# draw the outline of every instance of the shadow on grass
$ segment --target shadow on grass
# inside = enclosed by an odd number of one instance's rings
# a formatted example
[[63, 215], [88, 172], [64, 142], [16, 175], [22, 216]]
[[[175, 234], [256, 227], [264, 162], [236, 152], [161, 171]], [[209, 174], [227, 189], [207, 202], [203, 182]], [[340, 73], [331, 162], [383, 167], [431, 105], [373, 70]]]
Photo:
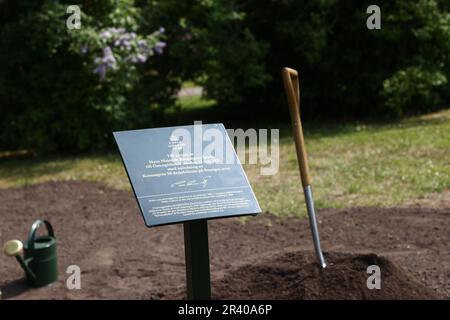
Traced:
[[[246, 109], [236, 110], [229, 108], [225, 108], [213, 103], [206, 103], [201, 104], [201, 100], [195, 101], [188, 102], [194, 105], [187, 108], [179, 107], [170, 111], [170, 113], [166, 113], [162, 121], [162, 126], [188, 125], [200, 120], [204, 123], [224, 123], [226, 128], [241, 128], [245, 130], [250, 128], [261, 129], [279, 129], [280, 139], [288, 138], [292, 137], [292, 134], [289, 115], [285, 114], [280, 111], [280, 115], [275, 117], [256, 115], [256, 111]], [[363, 130], [367, 132], [375, 132], [381, 129], [406, 129], [421, 126], [435, 125], [450, 120], [450, 109], [423, 116], [418, 116], [409, 118], [402, 120], [385, 120], [375, 119], [363, 121], [349, 120], [334, 120], [330, 119], [322, 120], [303, 120], [305, 134], [311, 139], [341, 136], [356, 133]], [[196, 107], [195, 103], [200, 103]]]
[[66, 161], [62, 158], [46, 158], [28, 159], [12, 158], [8, 158], [0, 159], [0, 177], [7, 177], [15, 180], [22, 179], [32, 179], [33, 177], [45, 175], [52, 175], [57, 174], [63, 171], [69, 169], [73, 165], [70, 161]]

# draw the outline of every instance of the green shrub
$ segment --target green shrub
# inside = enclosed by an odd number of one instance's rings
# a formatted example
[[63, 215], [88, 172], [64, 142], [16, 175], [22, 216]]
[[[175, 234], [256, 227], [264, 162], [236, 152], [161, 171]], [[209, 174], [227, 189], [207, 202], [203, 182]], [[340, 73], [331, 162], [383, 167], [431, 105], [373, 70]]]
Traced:
[[[163, 36], [160, 31], [144, 36], [139, 33], [139, 10], [131, 0], [125, 1], [104, 0], [100, 1], [84, 1], [80, 5], [83, 12], [81, 29], [68, 30], [66, 20], [70, 14], [66, 14], [67, 3], [51, 1], [19, 1], [15, 3], [11, 1], [0, 4], [0, 10], [12, 16], [0, 31], [0, 66], [0, 85], [1, 131], [0, 139], [1, 149], [32, 148], [42, 152], [97, 150], [107, 147], [111, 142], [111, 131], [152, 125], [155, 106], [169, 103], [175, 89], [156, 68], [159, 57], [156, 51], [161, 51], [164, 45], [160, 40]], [[144, 90], [142, 85], [148, 85]]]
[[[423, 0], [409, 6], [403, 2], [399, 2], [398, 15], [387, 16], [391, 23], [403, 25], [405, 33], [409, 34], [412, 43], [416, 46], [410, 55], [405, 57], [404, 67], [397, 70], [388, 78], [384, 79], [381, 95], [384, 99], [386, 111], [396, 116], [411, 113], [426, 112], [443, 103], [448, 102], [449, 94], [448, 80], [450, 76], [450, 14], [448, 10], [443, 12], [444, 2], [441, 3], [441, 9], [436, 1]], [[413, 27], [408, 29], [408, 25]]]
[[392, 115], [399, 116], [409, 110], [422, 111], [429, 111], [431, 106], [436, 105], [439, 101], [438, 93], [434, 88], [442, 86], [447, 83], [447, 79], [445, 75], [439, 72], [428, 72], [416, 67], [411, 67], [404, 70], [400, 70], [391, 77], [383, 82], [383, 95], [386, 100], [385, 106]]

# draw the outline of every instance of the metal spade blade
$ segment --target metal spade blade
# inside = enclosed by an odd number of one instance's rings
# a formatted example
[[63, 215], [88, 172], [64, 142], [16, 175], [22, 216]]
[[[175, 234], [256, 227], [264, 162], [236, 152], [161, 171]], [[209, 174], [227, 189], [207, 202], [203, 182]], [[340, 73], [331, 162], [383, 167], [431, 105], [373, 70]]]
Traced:
[[312, 189], [310, 185], [309, 185], [304, 188], [304, 194], [306, 203], [310, 226], [313, 238], [314, 246], [316, 254], [319, 259], [321, 267], [324, 268], [326, 267], [326, 263], [321, 249], [320, 239], [317, 224], [313, 200]]

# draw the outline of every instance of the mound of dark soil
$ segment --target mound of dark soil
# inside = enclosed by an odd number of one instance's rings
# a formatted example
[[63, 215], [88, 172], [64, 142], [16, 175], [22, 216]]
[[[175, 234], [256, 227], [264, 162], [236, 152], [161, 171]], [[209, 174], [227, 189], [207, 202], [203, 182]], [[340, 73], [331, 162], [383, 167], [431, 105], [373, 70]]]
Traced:
[[[362, 255], [353, 255], [337, 253], [326, 254], [328, 265], [326, 269], [321, 269], [316, 262], [312, 262], [315, 258], [310, 253], [300, 252], [293, 252], [265, 260], [257, 264], [244, 266], [228, 274], [214, 285], [214, 296], [219, 299], [434, 299], [439, 298], [436, 293], [417, 282], [387, 259], [374, 254]], [[368, 275], [367, 266], [376, 265], [380, 267], [381, 275], [381, 288], [369, 290], [367, 286]]]

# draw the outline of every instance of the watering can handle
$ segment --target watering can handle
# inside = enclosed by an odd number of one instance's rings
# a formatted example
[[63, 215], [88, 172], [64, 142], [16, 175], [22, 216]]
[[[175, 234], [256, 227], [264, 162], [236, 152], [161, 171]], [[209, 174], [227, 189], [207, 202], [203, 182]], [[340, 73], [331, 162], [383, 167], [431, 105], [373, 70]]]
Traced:
[[42, 224], [45, 224], [47, 230], [50, 237], [54, 237], [54, 233], [53, 229], [51, 225], [48, 221], [44, 220], [36, 220], [33, 224], [30, 230], [28, 240], [28, 248], [33, 249], [34, 249], [34, 242], [37, 230]]

